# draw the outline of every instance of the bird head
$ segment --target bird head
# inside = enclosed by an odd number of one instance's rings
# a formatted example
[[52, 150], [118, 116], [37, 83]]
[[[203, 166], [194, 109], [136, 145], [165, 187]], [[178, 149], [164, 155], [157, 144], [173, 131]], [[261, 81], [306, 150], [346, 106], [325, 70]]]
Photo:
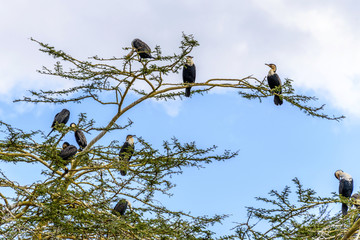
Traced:
[[68, 142], [64, 142], [62, 148], [64, 149], [70, 145]]
[[187, 56], [186, 59], [186, 64], [190, 66], [192, 66], [194, 64], [193, 60], [193, 56]]
[[272, 64], [264, 64], [270, 67], [275, 73], [277, 69], [276, 65], [271, 63]]
[[69, 127], [76, 128], [77, 125], [75, 123], [71, 123], [70, 125], [71, 126]]
[[129, 144], [133, 145], [134, 144], [134, 140], [133, 137], [137, 136], [135, 135], [127, 135], [126, 140]]
[[343, 171], [341, 170], [337, 170], [334, 174], [337, 179], [339, 179], [341, 173], [343, 173]]

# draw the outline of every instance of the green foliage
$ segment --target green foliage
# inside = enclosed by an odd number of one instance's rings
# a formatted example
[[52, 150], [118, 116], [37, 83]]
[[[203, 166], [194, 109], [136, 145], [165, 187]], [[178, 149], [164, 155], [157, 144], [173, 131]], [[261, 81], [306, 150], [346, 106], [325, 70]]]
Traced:
[[[59, 144], [66, 134], [72, 133], [73, 129], [63, 124], [56, 124], [54, 134], [48, 138], [41, 130], [26, 132], [0, 120], [0, 160], [8, 164], [29, 163], [36, 164], [41, 170], [41, 179], [29, 185], [19, 184], [1, 172], [0, 179], [0, 187], [11, 192], [7, 195], [0, 193], [1, 203], [0, 213], [2, 218], [0, 226], [0, 236], [9, 239], [176, 239], [199, 239], [214, 238], [214, 233], [207, 228], [211, 225], [220, 222], [227, 216], [223, 215], [207, 216], [194, 216], [189, 213], [167, 209], [155, 198], [160, 194], [171, 196], [171, 189], [175, 186], [172, 177], [181, 173], [185, 167], [202, 168], [214, 161], [224, 161], [235, 157], [237, 152], [226, 151], [219, 154], [215, 147], [199, 148], [194, 142], [182, 143], [175, 138], [164, 141], [162, 147], [158, 149], [141, 137], [136, 138], [135, 152], [130, 161], [126, 177], [121, 176], [120, 171], [125, 169], [118, 156], [122, 143], [115, 140], [103, 145], [98, 143], [100, 139], [110, 132], [124, 130], [132, 124], [131, 119], [123, 126], [117, 124], [118, 120], [128, 111], [144, 101], [151, 99], [164, 100], [181, 99], [185, 88], [190, 85], [199, 88], [193, 93], [204, 94], [217, 87], [221, 87], [239, 90], [242, 96], [249, 99], [256, 98], [260, 99], [273, 95], [265, 81], [260, 81], [251, 76], [239, 79], [227, 79], [217, 78], [191, 84], [171, 83], [167, 77], [180, 72], [185, 58], [198, 44], [192, 35], [184, 35], [178, 52], [167, 56], [163, 54], [159, 46], [155, 47], [154, 59], [142, 60], [133, 52], [123, 57], [103, 58], [95, 56], [87, 60], [80, 60], [47, 44], [31, 39], [41, 46], [40, 50], [58, 60], [52, 69], [44, 67], [39, 73], [72, 81], [72, 86], [66, 89], [30, 91], [30, 95], [18, 100], [33, 103], [68, 104], [92, 101], [104, 108], [111, 107], [117, 110], [105, 126], [98, 126], [94, 119], [87, 119], [85, 112], [79, 114], [77, 126], [93, 136], [87, 147], [66, 162], [58, 156], [60, 149]], [[257, 198], [258, 200], [277, 206], [277, 209], [263, 209], [249, 208], [249, 219], [261, 219], [270, 223], [271, 227], [268, 232], [254, 231], [255, 225], [249, 222], [238, 226], [235, 234], [223, 238], [245, 238], [256, 239], [297, 236], [302, 237], [310, 232], [315, 237], [317, 229], [323, 229], [335, 220], [327, 215], [325, 205], [335, 200], [316, 197], [314, 192], [308, 189], [302, 189], [300, 183], [295, 179], [300, 206], [292, 205], [289, 199], [290, 189], [286, 187], [283, 192], [272, 191], [270, 195], [276, 199]], [[327, 119], [338, 120], [343, 117], [331, 117], [322, 113], [323, 107], [319, 108], [303, 105], [316, 98], [296, 95], [289, 79], [284, 84], [282, 98], [310, 115]], [[133, 203], [133, 211], [129, 211], [123, 216], [114, 215], [111, 210], [114, 204], [124, 198]], [[315, 208], [320, 208], [319, 215], [308, 212]], [[133, 102], [128, 99], [129, 94], [136, 98]]]
[[[247, 222], [239, 224], [236, 228], [236, 234], [232, 236], [233, 238], [246, 239], [341, 239], [354, 222], [354, 218], [359, 214], [358, 210], [351, 210], [348, 215], [342, 217], [341, 213], [333, 213], [329, 210], [334, 203], [340, 202], [338, 196], [328, 197], [323, 197], [317, 196], [315, 191], [309, 188], [304, 188], [296, 177], [293, 181], [296, 189], [295, 194], [293, 197], [291, 189], [288, 185], [281, 192], [274, 190], [270, 190], [268, 198], [264, 197], [259, 197], [255, 199], [261, 202], [263, 207], [259, 208], [253, 207], [247, 207], [248, 214], [248, 218]], [[342, 202], [349, 202], [348, 199], [342, 199]]]

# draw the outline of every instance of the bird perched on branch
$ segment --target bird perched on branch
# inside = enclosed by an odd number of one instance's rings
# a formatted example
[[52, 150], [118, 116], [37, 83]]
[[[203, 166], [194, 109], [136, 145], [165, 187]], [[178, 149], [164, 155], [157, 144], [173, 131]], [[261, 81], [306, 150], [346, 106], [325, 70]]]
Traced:
[[[337, 170], [334, 175], [339, 181], [339, 195], [344, 196], [342, 197], [350, 198], [353, 190], [353, 179], [351, 175], [342, 171], [343, 170]], [[346, 203], [342, 203], [342, 214], [345, 215], [347, 214], [348, 207]]]
[[[143, 58], [154, 58], [151, 54], [151, 50], [149, 46], [144, 42], [137, 38], [133, 40], [131, 44], [132, 46], [137, 52], [140, 56], [141, 60]], [[133, 52], [133, 49], [130, 54], [129, 54], [130, 56]]]
[[61, 123], [66, 124], [68, 122], [70, 114], [70, 111], [66, 109], [63, 109], [63, 110], [55, 115], [52, 125], [51, 124], [52, 129], [48, 135], [47, 134], [47, 138], [52, 132], [53, 131], [54, 131], [56, 123], [61, 124]]
[[120, 171], [121, 175], [124, 176], [126, 175], [129, 163], [130, 160], [134, 152], [134, 141], [133, 137], [136, 135], [127, 135], [126, 140], [121, 149], [119, 153], [119, 158], [123, 165], [124, 165]]
[[120, 215], [124, 215], [128, 207], [129, 207], [129, 210], [132, 211], [131, 203], [127, 200], [125, 199], [121, 199], [116, 205], [113, 210], [114, 215], [115, 214], [120, 213]]
[[[270, 67], [270, 71], [268, 73], [267, 78], [270, 89], [272, 89], [276, 88], [277, 89], [273, 92], [280, 95], [282, 93], [281, 86], [282, 85], [281, 80], [276, 72], [277, 68], [275, 64], [264, 64]], [[275, 105], [281, 105], [283, 104], [283, 100], [277, 95], [274, 95], [274, 101]]]
[[351, 197], [354, 202], [354, 206], [358, 209], [360, 209], [360, 194], [356, 193], [351, 196]]
[[73, 129], [75, 133], [74, 133], [76, 141], [79, 146], [79, 151], [82, 151], [87, 145], [87, 141], [85, 136], [83, 132], [76, 127], [78, 126], [74, 123], [71, 123], [70, 125]]
[[[356, 209], [360, 210], [360, 194], [356, 193], [351, 196], [352, 201], [353, 199], [354, 205], [356, 208]], [[353, 223], [354, 222], [356, 222], [360, 217], [359, 213], [354, 219]]]
[[[61, 153], [60, 151], [59, 156], [64, 160], [68, 160], [76, 154], [78, 150], [77, 149], [75, 146], [71, 145], [67, 142], [64, 142], [62, 148]], [[56, 171], [58, 168], [59, 167], [65, 167], [65, 170], [64, 175], [68, 173], [68, 169], [65, 166], [69, 163], [69, 161], [65, 161], [61, 163], [57, 163], [55, 169]]]
[[[193, 57], [191, 56], [187, 56], [186, 58], [186, 62], [183, 69], [183, 82], [186, 83], [193, 83], [195, 82], [196, 74], [196, 69], [195, 65], [193, 61]], [[190, 97], [190, 95], [191, 87], [187, 87], [185, 90], [185, 95], [186, 97]]]
[[78, 150], [77, 149], [75, 146], [69, 144], [68, 142], [64, 142], [63, 144], [63, 148], [59, 155], [63, 160], [67, 160], [76, 154]]

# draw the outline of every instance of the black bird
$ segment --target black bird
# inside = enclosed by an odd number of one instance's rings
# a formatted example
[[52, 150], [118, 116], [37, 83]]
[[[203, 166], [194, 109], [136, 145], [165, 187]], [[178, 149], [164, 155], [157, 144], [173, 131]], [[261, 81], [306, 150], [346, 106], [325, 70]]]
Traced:
[[120, 213], [120, 215], [124, 215], [126, 210], [127, 210], [127, 207], [129, 207], [129, 210], [132, 211], [131, 203], [127, 200], [125, 199], [121, 199], [116, 205], [113, 210], [113, 214]]
[[71, 145], [67, 142], [64, 142], [63, 145], [63, 149], [60, 153], [59, 156], [64, 160], [68, 160], [77, 153], [77, 148], [75, 146]]
[[79, 146], [79, 151], [81, 151], [87, 146], [87, 142], [86, 138], [84, 134], [81, 130], [77, 129], [77, 125], [75, 123], [71, 123], [70, 125], [73, 129], [75, 133], [75, 137], [76, 141]]
[[[196, 68], [193, 61], [193, 57], [191, 56], [187, 56], [186, 58], [186, 62], [183, 69], [183, 82], [186, 83], [193, 83], [195, 82], [196, 74]], [[187, 87], [185, 90], [185, 95], [186, 97], [190, 97], [190, 93], [191, 87]]]
[[[339, 181], [339, 195], [344, 196], [342, 197], [350, 198], [353, 190], [353, 179], [351, 175], [342, 171], [343, 170], [338, 170], [335, 172], [335, 176]], [[345, 215], [347, 214], [348, 207], [346, 203], [342, 203], [342, 214]]]
[[[151, 50], [149, 46], [144, 42], [137, 38], [133, 40], [131, 44], [133, 48], [137, 51], [140, 56], [140, 58], [153, 58], [155, 57], [151, 56]], [[133, 50], [131, 53], [132, 54]]]
[[63, 110], [55, 115], [52, 125], [51, 124], [52, 130], [50, 132], [47, 136], [48, 137], [52, 132], [55, 128], [54, 128], [56, 124], [56, 123], [61, 124], [61, 123], [66, 124], [68, 122], [70, 114], [70, 111], [66, 109], [63, 109]]
[[133, 137], [136, 135], [127, 135], [126, 140], [121, 149], [119, 153], [119, 157], [120, 161], [124, 164], [124, 166], [122, 170], [120, 170], [121, 175], [124, 176], [126, 175], [129, 163], [130, 160], [134, 152], [134, 141]]
[[[276, 72], [277, 68], [275, 64], [264, 64], [270, 67], [270, 70], [267, 76], [267, 78], [270, 89], [273, 89], [279, 86], [280, 86], [275, 92], [275, 93], [280, 94], [282, 93], [281, 87], [282, 83], [281, 84], [281, 80]], [[275, 95], [274, 96], [274, 101], [275, 105], [282, 105], [283, 103], [283, 101], [279, 96]]]

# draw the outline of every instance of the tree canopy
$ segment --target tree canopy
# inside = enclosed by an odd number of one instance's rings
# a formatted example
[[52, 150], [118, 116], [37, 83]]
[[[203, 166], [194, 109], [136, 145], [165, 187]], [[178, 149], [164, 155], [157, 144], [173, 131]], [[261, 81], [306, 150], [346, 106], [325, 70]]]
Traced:
[[[221, 222], [227, 215], [203, 216], [195, 216], [183, 211], [172, 211], [156, 199], [157, 194], [172, 195], [171, 191], [175, 184], [171, 176], [181, 174], [186, 167], [202, 168], [215, 161], [225, 161], [237, 156], [237, 152], [229, 150], [219, 153], [216, 146], [201, 148], [194, 142], [181, 142], [176, 138], [164, 140], [161, 148], [157, 149], [147, 140], [137, 135], [134, 154], [129, 163], [129, 168], [126, 176], [122, 176], [123, 163], [119, 159], [119, 153], [124, 139], [114, 139], [105, 145], [98, 142], [109, 132], [125, 130], [133, 123], [130, 119], [124, 126], [118, 123], [124, 114], [145, 101], [152, 99], [169, 101], [183, 99], [186, 86], [192, 86], [193, 94], [205, 94], [216, 88], [225, 88], [237, 90], [241, 97], [260, 100], [278, 93], [271, 91], [265, 79], [258, 79], [252, 76], [229, 79], [217, 77], [205, 81], [186, 84], [174, 82], [171, 76], [181, 71], [186, 58], [199, 43], [191, 35], [183, 34], [178, 52], [164, 55], [158, 45], [152, 53], [154, 59], [141, 59], [136, 52], [119, 57], [104, 58], [96, 56], [81, 60], [38, 40], [31, 39], [40, 46], [40, 50], [57, 60], [53, 68], [43, 67], [38, 73], [71, 81], [71, 87], [59, 90], [31, 90], [29, 94], [15, 102], [58, 104], [65, 104], [71, 113], [71, 104], [91, 101], [103, 108], [115, 108], [114, 116], [103, 126], [96, 124], [96, 119], [88, 119], [86, 113], [78, 113], [77, 126], [86, 133], [92, 133], [92, 138], [84, 149], [67, 162], [59, 156], [60, 146], [65, 135], [74, 130], [65, 124], [55, 124], [56, 131], [49, 137], [41, 130], [26, 131], [0, 120], [0, 160], [5, 164], [14, 164], [18, 163], [35, 164], [43, 171], [41, 180], [28, 184], [21, 184], [9, 178], [5, 172], [0, 172], [0, 187], [7, 190], [7, 194], [0, 193], [1, 200], [0, 211], [1, 216], [0, 235], [7, 239], [17, 238], [30, 239], [208, 239], [215, 238], [215, 233], [209, 230], [210, 225]], [[337, 197], [326, 198], [318, 197], [313, 190], [303, 188], [298, 180], [294, 179], [297, 197], [297, 203], [292, 203], [289, 197], [291, 192], [288, 186], [281, 192], [273, 190], [270, 194], [271, 198], [257, 198], [257, 200], [270, 204], [275, 208], [248, 208], [248, 221], [235, 227], [234, 233], [220, 238], [227, 239], [270, 239], [274, 238], [293, 239], [319, 238], [324, 239], [342, 236], [351, 225], [350, 217], [354, 217], [353, 211], [346, 217], [332, 216], [328, 214], [328, 204], [340, 201]], [[324, 105], [314, 106], [315, 97], [296, 94], [290, 79], [285, 79], [280, 97], [287, 102], [310, 116], [339, 121], [344, 116], [330, 116], [324, 113]], [[132, 210], [128, 209], [124, 215], [114, 214], [113, 209], [114, 204], [124, 199], [132, 203]], [[269, 230], [257, 229], [259, 219], [268, 223]], [[130, 51], [132, 47], [124, 47], [125, 51]]]

